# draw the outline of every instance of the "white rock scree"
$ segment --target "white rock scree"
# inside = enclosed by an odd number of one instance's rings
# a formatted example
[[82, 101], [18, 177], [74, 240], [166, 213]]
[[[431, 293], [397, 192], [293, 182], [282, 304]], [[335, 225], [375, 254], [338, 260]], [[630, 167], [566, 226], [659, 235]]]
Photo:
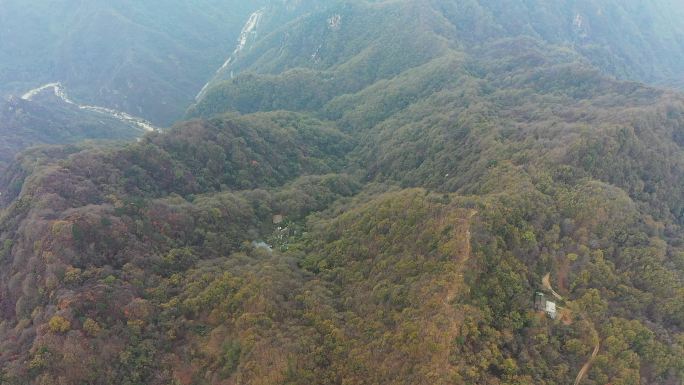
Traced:
[[209, 86], [224, 70], [228, 68], [238, 54], [243, 51], [251, 37], [256, 35], [258, 25], [264, 13], [264, 9], [261, 9], [253, 13], [252, 13], [241, 31], [236, 47], [231, 55], [215, 73], [214, 77], [207, 82], [196, 96], [196, 101], [199, 101]]

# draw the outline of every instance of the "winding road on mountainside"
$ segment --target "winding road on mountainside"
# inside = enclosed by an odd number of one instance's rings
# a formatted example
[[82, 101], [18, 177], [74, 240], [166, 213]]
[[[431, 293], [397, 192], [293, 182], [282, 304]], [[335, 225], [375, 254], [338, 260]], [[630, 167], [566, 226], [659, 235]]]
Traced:
[[88, 105], [82, 105], [75, 102], [68, 96], [63, 85], [57, 81], [53, 83], [50, 83], [31, 90], [22, 95], [21, 99], [28, 101], [32, 101], [37, 96], [47, 91], [52, 90], [53, 94], [63, 102], [69, 105], [75, 106], [80, 109], [105, 115], [118, 120], [124, 123], [138, 127], [142, 131], [148, 132], [159, 131], [153, 124], [146, 120], [129, 114], [124, 112], [104, 107]]
[[[573, 385], [579, 385], [587, 373], [597, 356], [600, 350], [600, 339], [596, 338], [597, 341], [593, 351], [588, 361], [583, 365], [581, 369], [577, 375]], [[542, 284], [544, 288], [550, 291], [555, 298], [559, 300], [563, 300], [563, 297], [558, 294], [552, 287], [550, 277], [550, 273], [547, 273], [542, 279]], [[594, 334], [598, 337], [596, 332], [595, 327], [592, 326], [592, 330]], [[582, 312], [582, 317], [587, 320], [589, 319]]]

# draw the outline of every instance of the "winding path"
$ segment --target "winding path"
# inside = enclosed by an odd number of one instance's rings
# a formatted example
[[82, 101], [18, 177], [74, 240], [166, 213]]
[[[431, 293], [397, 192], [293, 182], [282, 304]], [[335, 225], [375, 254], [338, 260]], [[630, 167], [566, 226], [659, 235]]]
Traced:
[[466, 263], [471, 256], [471, 241], [472, 239], [471, 228], [472, 219], [479, 213], [475, 210], [469, 210], [467, 216], [464, 215], [458, 218], [453, 218], [455, 222], [449, 222], [456, 225], [453, 237], [459, 240], [458, 252], [453, 253], [453, 269], [447, 269], [450, 273], [450, 277], [446, 278], [445, 282], [447, 283], [441, 299], [442, 309], [437, 310], [449, 321], [444, 325], [433, 342], [444, 348], [436, 350], [439, 351], [429, 365], [431, 373], [440, 373], [441, 376], [448, 376], [453, 367], [450, 358], [451, 349], [448, 348], [461, 332], [464, 316], [460, 309], [451, 302], [463, 291], [464, 285], [464, 278], [463, 276]]
[[550, 273], [547, 273], [542, 279], [542, 283], [544, 288], [550, 291], [555, 298], [559, 300], [563, 300], [563, 297], [558, 294], [552, 287], [550, 281]]
[[[600, 350], [600, 340], [594, 327], [592, 323], [592, 331], [597, 337], [596, 339], [597, 341], [593, 351], [589, 359], [582, 367], [577, 375], [573, 385], [579, 385], [588, 372], [597, 356]], [[547, 273], [542, 279], [542, 284], [544, 288], [551, 292], [554, 297], [559, 300], [563, 300], [563, 297], [558, 294], [552, 287], [550, 277], [550, 273]], [[588, 319], [585, 314], [581, 314], [583, 318], [588, 321]]]
[[587, 373], [598, 354], [600, 349], [600, 341], [597, 341], [597, 342], [590, 358], [583, 366], [579, 372], [575, 380], [574, 385], [579, 385], [581, 381]]

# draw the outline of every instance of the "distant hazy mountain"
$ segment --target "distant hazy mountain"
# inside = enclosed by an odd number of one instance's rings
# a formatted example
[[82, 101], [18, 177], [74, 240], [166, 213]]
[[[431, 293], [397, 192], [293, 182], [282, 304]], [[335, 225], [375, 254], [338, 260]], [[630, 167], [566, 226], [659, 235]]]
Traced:
[[62, 82], [76, 101], [117, 109], [151, 120], [160, 125], [167, 125], [176, 120], [193, 97], [224, 59], [226, 53], [233, 50], [241, 28], [249, 15], [263, 5], [264, 1], [219, 1], [215, 0], [185, 1], [114, 1], [40, 0], [28, 2], [19, 0], [4, 0], [0, 7], [0, 94], [21, 94], [29, 89], [51, 82]]
[[[210, 105], [220, 104], [220, 93], [226, 94], [227, 103], [244, 100], [262, 93], [253, 94], [243, 86], [264, 87], [264, 83], [273, 84], [273, 93], [283, 92], [284, 84], [310, 83], [323, 98], [355, 91], [378, 79], [392, 77], [405, 68], [419, 64], [447, 52], [457, 52], [466, 56], [484, 45], [513, 38], [530, 38], [547, 44], [595, 67], [605, 74], [624, 79], [679, 87], [684, 76], [684, 25], [680, 22], [684, 16], [684, 5], [678, 1], [660, 0], [647, 3], [638, 0], [618, 1], [503, 1], [498, 0], [426, 1], [398, 1], [389, 6], [378, 5], [373, 2], [327, 2], [329, 6], [311, 12], [291, 23], [269, 29], [265, 28], [239, 52], [207, 88], [197, 107], [190, 110], [190, 115], [201, 113], [207, 107], [209, 114], [216, 112]], [[251, 76], [258, 74], [259, 78], [222, 83], [244, 72]], [[264, 9], [260, 17], [266, 19], [277, 11]], [[306, 94], [307, 103], [321, 103], [321, 100], [311, 100]], [[294, 102], [289, 98], [280, 98], [288, 103]], [[325, 82], [326, 77], [337, 81]]]
[[[7, 0], [0, 9], [0, 52], [6, 53], [0, 60], [0, 93], [8, 95], [2, 105], [3, 119], [0, 123], [0, 169], [20, 151], [31, 145], [72, 143], [86, 139], [133, 139], [154, 124], [164, 126], [174, 123], [206, 83], [211, 81], [223, 63], [257, 36], [257, 31], [273, 28], [319, 6], [313, 3], [284, 1], [205, 1], [191, 5], [184, 2], [120, 2], [38, 1], [29, 3]], [[269, 17], [261, 17], [268, 10]]]
[[45, 144], [59, 144], [74, 143], [88, 139], [97, 140], [130, 140], [142, 136], [149, 128], [117, 118], [109, 114], [96, 111], [83, 109], [76, 105], [66, 103], [51, 92], [47, 91], [29, 100], [15, 97], [0, 101], [0, 172], [8, 163], [13, 161], [16, 154], [30, 146]]

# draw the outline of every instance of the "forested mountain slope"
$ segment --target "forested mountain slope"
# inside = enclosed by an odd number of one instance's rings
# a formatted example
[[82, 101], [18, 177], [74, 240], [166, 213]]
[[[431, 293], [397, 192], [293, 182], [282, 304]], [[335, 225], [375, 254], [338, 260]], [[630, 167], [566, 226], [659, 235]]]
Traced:
[[[573, 20], [541, 26], [536, 12], [588, 12], [597, 2], [578, 2], [574, 7], [532, 7], [530, 2], [506, 1], [508, 13], [496, 12], [498, 2], [351, 1], [300, 17], [259, 37], [233, 61], [236, 78], [215, 84], [189, 112], [198, 117], [163, 133], [150, 133], [139, 142], [114, 146], [88, 144], [34, 149], [20, 156], [0, 180], [2, 212], [0, 224], [0, 384], [571, 384], [599, 345], [583, 384], [681, 384], [684, 374], [684, 95], [613, 77], [643, 78], [649, 65], [633, 65], [642, 52], [614, 44], [605, 58], [635, 72], [614, 73], [580, 43], [565, 44]], [[560, 299], [557, 320], [535, 312], [532, 301], [548, 272]], [[602, 14], [636, 16], [629, 3], [603, 4]], [[669, 18], [655, 2], [638, 14]], [[631, 33], [648, 34], [649, 29], [637, 23]], [[660, 63], [659, 71], [675, 71], [675, 65]]]
[[206, 0], [190, 3], [182, 1], [136, 1], [115, 2], [100, 0], [86, 2], [70, 0], [25, 2], [17, 0], [7, 0], [0, 6], [0, 52], [4, 53], [0, 66], [0, 94], [20, 95], [32, 88], [48, 83], [62, 82], [77, 102], [113, 108], [148, 119], [161, 126], [173, 123], [215, 69], [219, 67], [227, 53], [233, 49], [242, 25], [252, 11], [265, 5], [266, 1], [220, 1]]
[[8, 164], [14, 161], [16, 155], [28, 147], [37, 145], [74, 143], [88, 139], [97, 140], [131, 140], [141, 136], [145, 133], [145, 129], [136, 124], [128, 122], [100, 113], [81, 109], [77, 106], [68, 104], [49, 94], [30, 101], [15, 97], [0, 101], [0, 171], [4, 170]]
[[[665, 0], [651, 2], [647, 5], [640, 1], [506, 1], [424, 1], [405, 0], [386, 2], [331, 2], [324, 10], [315, 11], [279, 28], [265, 30], [223, 70], [223, 81], [236, 77], [232, 82], [221, 82], [221, 77], [215, 80], [197, 107], [190, 110], [190, 115], [209, 114], [237, 108], [231, 101], [261, 94], [265, 88], [277, 93], [276, 100], [324, 99], [358, 90], [376, 80], [393, 77], [406, 68], [420, 64], [446, 53], [455, 51], [462, 55], [476, 53], [484, 45], [511, 38], [531, 38], [574, 54], [577, 60], [585, 61], [606, 74], [625, 79], [654, 83], [672, 83], [684, 76], [684, 28], [679, 21], [684, 15], [684, 6], [678, 2]], [[314, 93], [306, 98], [295, 95], [279, 98], [292, 87]], [[264, 18], [270, 13], [265, 9]]]

